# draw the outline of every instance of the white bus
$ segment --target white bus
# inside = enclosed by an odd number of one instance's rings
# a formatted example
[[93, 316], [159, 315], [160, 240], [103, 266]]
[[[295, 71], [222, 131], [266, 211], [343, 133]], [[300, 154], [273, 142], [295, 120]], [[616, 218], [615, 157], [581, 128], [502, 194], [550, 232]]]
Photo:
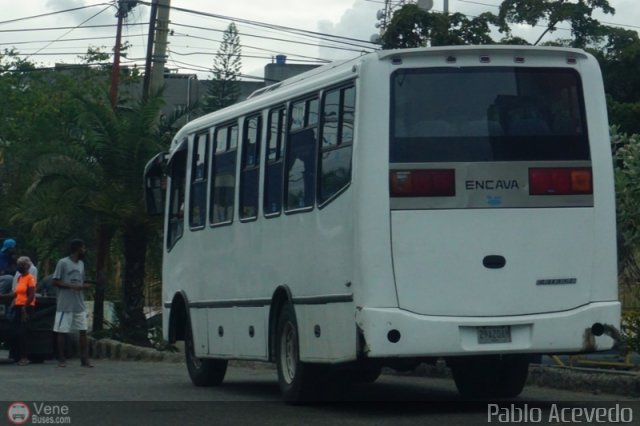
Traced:
[[516, 396], [524, 388], [530, 356], [551, 353], [580, 353], [611, 348], [613, 341], [605, 331], [619, 326], [613, 173], [604, 92], [600, 70], [594, 58], [581, 50], [543, 47], [469, 46], [380, 51], [347, 61], [321, 67], [256, 92], [247, 100], [190, 122], [178, 132], [168, 152], [151, 160], [146, 171], [148, 211], [164, 214], [165, 240], [163, 267], [164, 334], [167, 341], [185, 340], [188, 370], [195, 385], [216, 385], [223, 380], [229, 358], [274, 361], [285, 400], [306, 399], [327, 370], [339, 369], [353, 378], [374, 381], [383, 365], [408, 369], [422, 362], [446, 359], [458, 389], [465, 396]]

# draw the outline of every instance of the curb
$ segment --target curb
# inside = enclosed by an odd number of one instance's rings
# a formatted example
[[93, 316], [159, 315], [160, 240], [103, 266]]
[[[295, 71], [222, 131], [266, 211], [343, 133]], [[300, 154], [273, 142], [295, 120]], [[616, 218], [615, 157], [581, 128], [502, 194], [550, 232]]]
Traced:
[[[551, 366], [534, 364], [530, 366], [527, 384], [542, 387], [584, 392], [595, 394], [605, 393], [630, 397], [640, 397], [640, 373], [627, 371]], [[90, 337], [90, 349], [91, 357], [98, 359], [109, 359], [127, 361], [138, 361], [184, 363], [184, 354], [180, 352], [159, 351], [153, 348], [141, 347], [109, 339], [103, 339], [97, 340]], [[383, 369], [384, 374], [446, 378], [451, 378], [451, 372], [442, 361], [435, 365], [421, 364], [412, 372], [399, 372], [387, 368]], [[233, 360], [230, 365], [240, 367], [256, 369], [275, 369], [274, 365], [268, 362]]]
[[168, 362], [178, 363], [184, 361], [184, 356], [182, 353], [165, 351], [159, 351], [153, 348], [141, 347], [110, 339], [102, 339], [98, 340], [90, 338], [89, 346], [90, 348], [90, 356], [95, 359], [106, 359], [135, 361]]
[[[630, 397], [640, 397], [640, 373], [636, 372], [590, 368], [567, 367], [532, 364], [529, 368], [529, 375], [527, 381], [527, 385], [597, 394], [605, 393]], [[452, 378], [450, 369], [445, 366], [444, 362], [439, 362], [435, 365], [421, 364], [415, 371], [404, 373], [397, 373], [391, 370], [392, 374], [445, 378]]]

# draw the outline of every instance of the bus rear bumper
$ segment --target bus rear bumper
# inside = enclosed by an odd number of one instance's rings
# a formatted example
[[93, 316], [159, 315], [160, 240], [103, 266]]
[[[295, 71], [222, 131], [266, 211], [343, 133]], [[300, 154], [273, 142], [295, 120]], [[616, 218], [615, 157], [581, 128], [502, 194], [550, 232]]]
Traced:
[[505, 353], [575, 353], [610, 349], [615, 341], [607, 335], [595, 336], [592, 331], [593, 324], [609, 325], [619, 330], [621, 306], [619, 302], [596, 302], [567, 311], [527, 315], [495, 317], [458, 317], [421, 315], [395, 308], [363, 308], [358, 311], [357, 324], [365, 339], [364, 355], [371, 358], [388, 357], [411, 357], [452, 356]]

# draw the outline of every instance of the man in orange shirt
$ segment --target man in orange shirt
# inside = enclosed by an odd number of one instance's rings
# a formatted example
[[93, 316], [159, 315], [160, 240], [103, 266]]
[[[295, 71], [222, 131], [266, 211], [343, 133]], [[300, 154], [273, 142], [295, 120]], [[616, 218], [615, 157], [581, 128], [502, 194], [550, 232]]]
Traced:
[[17, 334], [19, 353], [20, 358], [18, 362], [20, 366], [28, 365], [29, 361], [27, 357], [26, 336], [27, 338], [27, 322], [30, 316], [33, 312], [36, 301], [35, 297], [36, 283], [35, 278], [29, 272], [31, 265], [30, 258], [23, 256], [17, 259], [17, 269], [20, 275], [18, 279], [14, 293], [14, 305], [15, 313], [14, 322], [17, 328]]

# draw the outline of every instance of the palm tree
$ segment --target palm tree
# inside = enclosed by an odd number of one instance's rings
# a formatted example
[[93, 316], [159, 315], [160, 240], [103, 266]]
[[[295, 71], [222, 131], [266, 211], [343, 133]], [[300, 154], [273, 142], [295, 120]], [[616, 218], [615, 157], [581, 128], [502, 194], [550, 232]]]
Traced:
[[[96, 309], [94, 323], [101, 327], [101, 310], [104, 293], [104, 268], [112, 239], [122, 243], [123, 269], [123, 310], [120, 315], [126, 339], [135, 344], [148, 344], [146, 321], [144, 313], [144, 285], [146, 252], [150, 235], [158, 231], [158, 223], [144, 213], [142, 176], [146, 160], [162, 149], [156, 125], [161, 105], [161, 96], [154, 96], [129, 108], [112, 109], [105, 94], [104, 99], [77, 97], [83, 108], [77, 123], [82, 135], [72, 144], [43, 155], [36, 164], [32, 184], [25, 196], [15, 219], [32, 223], [34, 231], [49, 229], [55, 224], [68, 231], [70, 223], [91, 222], [96, 234]], [[45, 203], [46, 207], [43, 211], [34, 206], [53, 199], [64, 202]]]

